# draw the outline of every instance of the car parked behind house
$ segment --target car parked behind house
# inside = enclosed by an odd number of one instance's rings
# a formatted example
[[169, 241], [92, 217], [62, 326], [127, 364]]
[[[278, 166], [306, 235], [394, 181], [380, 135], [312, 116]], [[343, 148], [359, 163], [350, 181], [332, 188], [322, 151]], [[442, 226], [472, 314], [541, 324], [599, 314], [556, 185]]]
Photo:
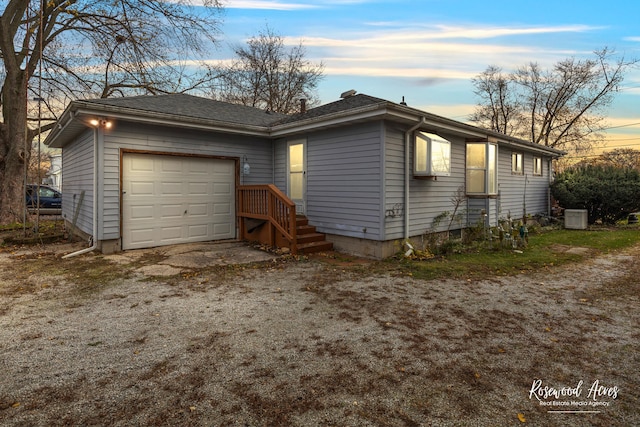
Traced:
[[30, 213], [35, 213], [39, 202], [39, 211], [41, 215], [57, 215], [61, 214], [62, 194], [56, 190], [46, 185], [28, 184], [26, 188], [26, 205]]

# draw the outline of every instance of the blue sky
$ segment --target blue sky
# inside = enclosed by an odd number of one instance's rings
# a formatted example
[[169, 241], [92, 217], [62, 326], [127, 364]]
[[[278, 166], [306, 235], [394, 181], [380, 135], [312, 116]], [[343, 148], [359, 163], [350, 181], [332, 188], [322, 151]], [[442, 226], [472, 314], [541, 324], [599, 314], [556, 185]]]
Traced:
[[[221, 0], [225, 8], [220, 37], [221, 44], [213, 60], [232, 58], [227, 45], [241, 43], [268, 26], [292, 44], [304, 43], [308, 59], [325, 64], [325, 76], [318, 91], [323, 104], [337, 100], [341, 92], [349, 89], [398, 102], [404, 97], [410, 106], [462, 121], [471, 113], [476, 102], [469, 80], [490, 65], [499, 65], [507, 72], [532, 60], [545, 67], [569, 56], [580, 58], [590, 56], [594, 50], [608, 46], [628, 58], [640, 58], [640, 1], [546, 0], [527, 2], [520, 0], [482, 2], [462, 0], [340, 0], [318, 1], [296, 0]], [[629, 73], [609, 113], [609, 142], [606, 149], [618, 146], [640, 149], [640, 67]]]

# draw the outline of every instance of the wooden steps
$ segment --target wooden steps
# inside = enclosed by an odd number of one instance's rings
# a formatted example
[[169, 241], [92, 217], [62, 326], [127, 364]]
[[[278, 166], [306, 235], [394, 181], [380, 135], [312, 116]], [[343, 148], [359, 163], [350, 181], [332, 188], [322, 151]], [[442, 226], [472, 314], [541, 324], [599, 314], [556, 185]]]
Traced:
[[296, 240], [298, 253], [305, 254], [315, 253], [325, 251], [333, 250], [333, 243], [326, 241], [326, 236], [322, 233], [318, 233], [315, 226], [309, 225], [308, 219], [304, 216], [296, 216]]

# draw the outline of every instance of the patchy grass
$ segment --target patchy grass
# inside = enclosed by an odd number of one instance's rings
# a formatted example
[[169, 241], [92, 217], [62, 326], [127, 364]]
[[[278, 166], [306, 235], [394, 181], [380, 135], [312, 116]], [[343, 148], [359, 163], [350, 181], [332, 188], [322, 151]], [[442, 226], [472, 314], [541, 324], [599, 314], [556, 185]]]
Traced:
[[[5, 268], [6, 273], [11, 275], [15, 279], [12, 286], [5, 285], [0, 290], [0, 294], [13, 295], [35, 292], [41, 288], [54, 287], [62, 281], [72, 281], [75, 285], [70, 289], [75, 295], [88, 297], [109, 287], [123, 279], [131, 277], [132, 273], [132, 267], [116, 266], [104, 260], [101, 256], [80, 257], [66, 260], [61, 259], [61, 255], [45, 251], [38, 251], [28, 254], [16, 255], [11, 257], [15, 262]], [[46, 272], [46, 278], [42, 278], [42, 272]]]
[[557, 230], [546, 232], [531, 237], [531, 246], [535, 248], [536, 246], [544, 248], [554, 244], [562, 244], [583, 247], [587, 247], [598, 251], [604, 253], [629, 247], [640, 241], [640, 227], [636, 226], [634, 227], [616, 228], [606, 227], [592, 228], [588, 230]]
[[41, 217], [38, 223], [38, 233], [36, 233], [35, 224], [34, 220], [25, 224], [21, 223], [13, 223], [4, 225], [0, 225], [0, 250], [8, 245], [30, 245], [47, 243], [51, 243], [56, 241], [60, 241], [65, 238], [65, 228], [63, 219], [46, 219]]
[[[596, 228], [588, 230], [553, 230], [530, 236], [528, 246], [517, 251], [504, 248], [477, 247], [468, 251], [422, 261], [415, 261], [403, 259], [394, 259], [381, 262], [382, 266], [420, 279], [457, 278], [483, 279], [495, 276], [513, 275], [578, 261], [595, 254], [607, 253], [629, 247], [640, 241], [640, 228]], [[570, 250], [576, 248], [585, 248], [582, 250]]]

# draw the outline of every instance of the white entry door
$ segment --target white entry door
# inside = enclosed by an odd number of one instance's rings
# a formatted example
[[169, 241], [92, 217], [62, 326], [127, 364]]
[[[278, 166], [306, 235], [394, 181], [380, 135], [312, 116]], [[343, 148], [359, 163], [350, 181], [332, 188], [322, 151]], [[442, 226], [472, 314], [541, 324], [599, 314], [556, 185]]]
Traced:
[[306, 208], [306, 145], [304, 140], [290, 141], [288, 145], [288, 197], [296, 204], [296, 212], [299, 214], [305, 214]]
[[122, 249], [142, 248], [181, 243], [235, 238], [235, 162], [231, 160], [149, 154], [125, 153], [123, 157], [122, 210]]

